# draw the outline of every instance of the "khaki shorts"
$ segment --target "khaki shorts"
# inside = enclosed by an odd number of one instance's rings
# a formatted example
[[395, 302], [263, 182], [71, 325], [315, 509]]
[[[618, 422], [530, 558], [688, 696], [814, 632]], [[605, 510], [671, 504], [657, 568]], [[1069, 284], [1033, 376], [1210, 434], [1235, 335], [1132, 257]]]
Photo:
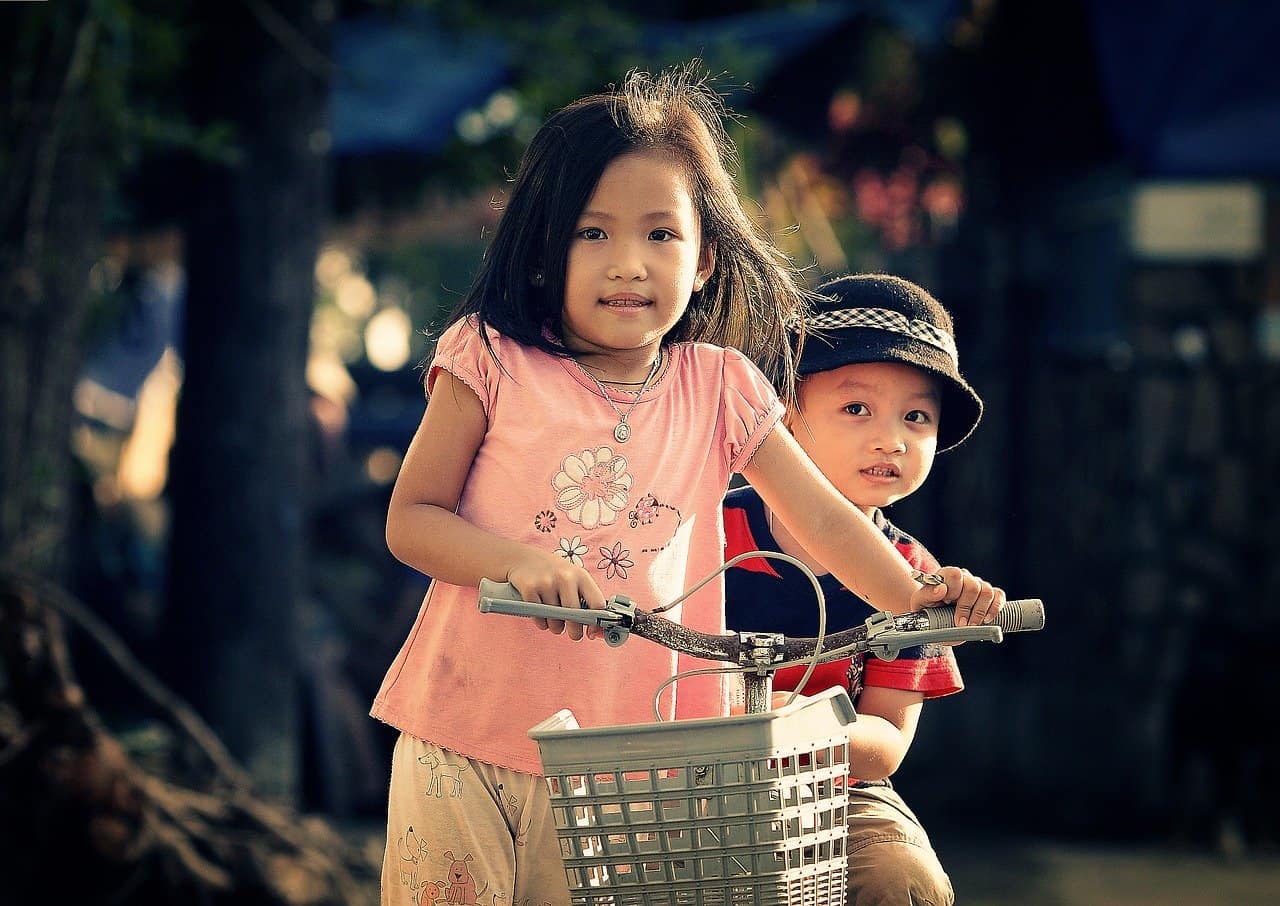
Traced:
[[385, 906], [422, 906], [426, 904], [502, 904], [506, 906], [569, 906], [570, 898], [544, 779], [466, 758], [403, 733], [394, 747], [389, 795], [387, 841], [382, 872], [381, 903]]
[[950, 906], [955, 902], [952, 885], [937, 856], [922, 825], [899, 794], [886, 782], [850, 789], [848, 849], [848, 906]]

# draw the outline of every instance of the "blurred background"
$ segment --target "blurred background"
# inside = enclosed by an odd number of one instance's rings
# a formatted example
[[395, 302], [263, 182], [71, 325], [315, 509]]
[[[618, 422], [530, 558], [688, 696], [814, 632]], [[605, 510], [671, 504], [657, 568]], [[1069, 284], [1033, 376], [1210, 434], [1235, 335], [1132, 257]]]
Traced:
[[963, 371], [988, 404], [982, 426], [892, 518], [940, 555], [1048, 608], [1045, 632], [959, 651], [967, 691], [930, 705], [897, 784], [927, 824], [964, 903], [1259, 903], [1280, 901], [1280, 751], [1274, 737], [1280, 610], [1280, 183], [1280, 6], [1269, 2], [928, 0], [865, 2], [630, 3], [243, 0], [233, 3], [72, 0], [0, 5], [0, 863], [17, 902], [372, 903], [392, 732], [366, 716], [369, 704], [417, 609], [427, 581], [386, 553], [382, 525], [392, 480], [424, 405], [419, 364], [478, 263], [523, 146], [546, 114], [626, 73], [701, 58], [735, 111], [742, 198], [813, 284], [842, 271], [892, 271], [925, 285], [955, 314]]

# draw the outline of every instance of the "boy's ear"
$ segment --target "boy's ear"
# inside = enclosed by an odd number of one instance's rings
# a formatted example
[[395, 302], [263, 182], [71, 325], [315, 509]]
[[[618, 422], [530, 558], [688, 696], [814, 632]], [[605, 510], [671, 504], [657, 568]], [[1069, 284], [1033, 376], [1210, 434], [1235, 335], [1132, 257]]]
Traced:
[[714, 243], [705, 243], [700, 256], [698, 271], [693, 284], [694, 291], [700, 291], [709, 279], [714, 270], [716, 256]]

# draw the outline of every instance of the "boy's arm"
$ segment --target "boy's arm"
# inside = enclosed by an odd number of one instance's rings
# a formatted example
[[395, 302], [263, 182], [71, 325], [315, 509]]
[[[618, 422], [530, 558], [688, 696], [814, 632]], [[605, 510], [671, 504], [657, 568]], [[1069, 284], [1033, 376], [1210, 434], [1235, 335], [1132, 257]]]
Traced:
[[879, 780], [891, 776], [900, 766], [914, 739], [924, 699], [924, 693], [883, 687], [866, 687], [861, 692], [858, 702], [858, 719], [850, 728], [850, 774], [860, 779]]
[[[591, 607], [604, 607], [604, 597], [589, 574], [555, 554], [499, 536], [475, 526], [455, 512], [471, 468], [488, 426], [480, 400], [469, 386], [444, 369], [438, 375], [424, 415], [406, 454], [389, 503], [386, 531], [387, 547], [399, 560], [432, 577], [451, 584], [474, 587], [482, 577], [513, 582], [527, 600], [578, 607], [580, 596]], [[581, 625], [573, 624], [568, 631], [575, 639], [581, 635]], [[552, 623], [552, 631], [563, 631], [563, 622]]]

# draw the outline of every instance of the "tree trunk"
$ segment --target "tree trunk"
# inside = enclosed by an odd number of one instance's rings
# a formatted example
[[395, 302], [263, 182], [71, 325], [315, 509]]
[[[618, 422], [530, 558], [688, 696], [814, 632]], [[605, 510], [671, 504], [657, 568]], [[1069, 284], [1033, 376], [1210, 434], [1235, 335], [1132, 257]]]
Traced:
[[172, 520], [167, 609], [162, 635], [170, 679], [207, 718], [265, 791], [286, 795], [296, 792], [299, 731], [295, 615], [305, 585], [304, 542], [307, 502], [306, 444], [308, 396], [304, 378], [313, 295], [313, 271], [325, 194], [324, 145], [328, 72], [324, 53], [327, 24], [316, 17], [319, 5], [303, 2], [199, 6], [201, 39], [192, 60], [192, 113], [202, 125], [225, 123], [232, 128], [234, 151], [223, 160], [201, 162], [192, 181], [187, 228], [188, 278], [184, 350], [185, 368], [171, 476]]
[[4, 69], [0, 82], [7, 108], [0, 129], [0, 364], [0, 562], [51, 575], [62, 569], [68, 517], [68, 440], [73, 382], [80, 360], [79, 335], [87, 298], [89, 269], [99, 247], [102, 189], [110, 162], [104, 148], [102, 112], [88, 95], [99, 24], [84, 1], [30, 11], [27, 4], [8, 5], [0, 16]]

